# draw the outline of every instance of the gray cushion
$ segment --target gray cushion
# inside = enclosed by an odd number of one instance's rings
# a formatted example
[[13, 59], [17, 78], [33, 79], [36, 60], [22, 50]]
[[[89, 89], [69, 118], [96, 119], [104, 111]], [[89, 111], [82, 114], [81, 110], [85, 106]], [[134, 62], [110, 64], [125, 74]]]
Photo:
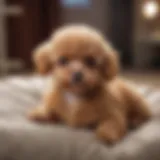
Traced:
[[26, 119], [26, 113], [37, 104], [40, 99], [45, 84], [44, 79], [37, 77], [12, 77], [0, 81], [0, 159], [6, 160], [152, 160], [150, 159], [159, 160], [160, 158], [160, 121], [159, 117], [160, 109], [160, 92], [148, 87], [140, 87], [139, 90], [148, 100], [151, 105], [151, 109], [155, 115], [153, 119], [140, 128], [129, 133], [122, 141], [115, 145], [111, 146], [100, 143], [95, 137], [94, 133], [92, 131], [79, 129], [73, 129], [66, 126], [57, 125], [37, 124]]

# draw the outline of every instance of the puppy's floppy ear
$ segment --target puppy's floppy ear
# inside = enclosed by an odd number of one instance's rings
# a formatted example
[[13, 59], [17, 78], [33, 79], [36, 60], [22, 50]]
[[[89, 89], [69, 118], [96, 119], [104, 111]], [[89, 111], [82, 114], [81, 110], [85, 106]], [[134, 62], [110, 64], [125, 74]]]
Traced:
[[53, 66], [53, 63], [51, 62], [50, 55], [51, 53], [50, 44], [49, 42], [45, 42], [45, 43], [39, 45], [33, 52], [33, 60], [39, 73], [45, 75], [51, 71]]
[[107, 42], [106, 41], [104, 45], [103, 43], [104, 52], [103, 67], [103, 73], [106, 80], [110, 80], [114, 78], [117, 74], [119, 70], [119, 63], [117, 51], [113, 49], [109, 43]]

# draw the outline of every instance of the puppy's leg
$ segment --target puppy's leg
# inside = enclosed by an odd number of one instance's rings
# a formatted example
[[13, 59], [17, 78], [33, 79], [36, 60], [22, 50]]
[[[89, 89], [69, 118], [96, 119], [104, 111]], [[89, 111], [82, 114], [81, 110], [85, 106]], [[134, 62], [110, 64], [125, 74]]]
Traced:
[[37, 107], [29, 113], [28, 118], [29, 116], [29, 119], [39, 122], [55, 122], [59, 119], [58, 118], [54, 112], [50, 112], [46, 109], [48, 108], [43, 106], [38, 106], [40, 107]]
[[110, 144], [114, 143], [118, 141], [125, 135], [127, 128], [127, 124], [126, 124], [127, 122], [125, 116], [124, 116], [121, 114], [117, 112], [116, 114], [107, 119], [101, 123], [99, 125], [97, 128], [96, 133], [98, 137], [99, 138], [103, 141], [107, 143], [111, 143]]
[[45, 95], [43, 100], [42, 105], [36, 108], [32, 111], [30, 112], [28, 116], [29, 118], [29, 119], [42, 122], [54, 122], [58, 121], [58, 115], [56, 113], [55, 109], [58, 105], [58, 95], [52, 93], [51, 95], [51, 93], [46, 95]]
[[125, 96], [129, 107], [128, 110], [130, 123], [132, 127], [136, 127], [140, 125], [146, 121], [151, 117], [151, 111], [149, 109], [148, 103], [146, 101], [139, 93], [132, 88], [130, 87], [126, 87], [128, 88], [124, 88], [124, 90], [123, 90], [125, 94], [123, 95]]
[[130, 112], [130, 116], [129, 119], [130, 117], [131, 126], [133, 127], [137, 127], [146, 121], [151, 117], [151, 110], [150, 112], [149, 107], [147, 103], [142, 97], [137, 95], [133, 95], [132, 100], [130, 104], [131, 108]]

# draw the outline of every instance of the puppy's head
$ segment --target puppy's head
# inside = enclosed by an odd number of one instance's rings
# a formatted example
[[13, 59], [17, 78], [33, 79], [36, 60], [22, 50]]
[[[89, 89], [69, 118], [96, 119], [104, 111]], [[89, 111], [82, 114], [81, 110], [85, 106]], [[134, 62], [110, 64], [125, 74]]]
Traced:
[[[89, 27], [85, 26], [68, 26], [60, 29], [54, 34], [49, 43], [49, 52], [44, 53], [48, 59], [48, 69], [46, 66], [46, 71], [50, 70], [54, 68], [53, 74], [56, 79], [60, 85], [64, 88], [77, 93], [83, 93], [88, 91], [92, 91], [93, 89], [103, 85], [107, 81], [111, 80], [117, 73], [118, 67], [116, 54], [109, 44], [103, 37], [102, 35], [95, 30]], [[43, 61], [39, 62], [44, 64], [42, 65], [47, 65]], [[44, 57], [42, 59], [46, 60]]]

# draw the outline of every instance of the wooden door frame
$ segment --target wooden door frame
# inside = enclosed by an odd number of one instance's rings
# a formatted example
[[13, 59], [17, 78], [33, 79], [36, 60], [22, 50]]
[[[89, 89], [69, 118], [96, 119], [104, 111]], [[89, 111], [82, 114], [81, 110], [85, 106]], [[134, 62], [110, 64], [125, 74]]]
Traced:
[[[52, 29], [51, 28], [55, 29], [59, 24], [59, 11], [60, 9], [59, 4], [59, 0], [32, 0], [34, 1], [26, 0], [7, 0], [8, 5], [16, 4], [22, 7], [24, 12], [21, 16], [17, 17], [9, 17], [7, 22], [8, 26], [8, 52], [10, 58], [14, 57], [21, 58], [25, 63], [26, 69], [28, 69], [32, 68], [31, 52], [36, 45], [46, 39]], [[45, 10], [46, 10], [44, 13], [44, 6], [46, 7]], [[52, 18], [52, 15], [54, 15], [54, 18]], [[47, 9], [48, 6], [48, 11]]]

